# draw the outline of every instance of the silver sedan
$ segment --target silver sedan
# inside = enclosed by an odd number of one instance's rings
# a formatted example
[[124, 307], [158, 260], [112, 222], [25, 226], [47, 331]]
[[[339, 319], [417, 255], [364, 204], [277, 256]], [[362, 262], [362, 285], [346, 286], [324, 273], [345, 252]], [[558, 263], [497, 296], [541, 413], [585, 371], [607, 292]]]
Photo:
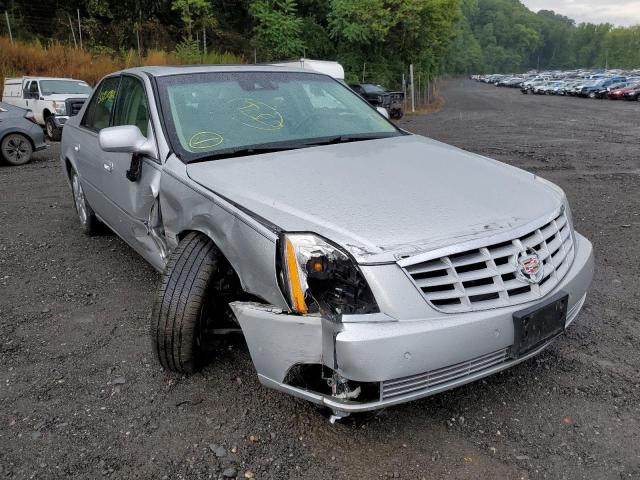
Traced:
[[104, 222], [162, 273], [150, 327], [152, 345], [163, 368], [178, 372], [193, 372], [206, 361], [205, 345], [215, 335], [242, 331], [260, 380], [265, 385], [331, 408], [337, 417], [425, 397], [493, 374], [539, 353], [577, 318], [593, 276], [592, 244], [574, 230], [569, 206], [563, 190], [531, 173], [401, 130], [341, 83], [325, 75], [289, 68], [250, 66], [197, 67], [145, 67], [114, 73], [101, 81], [79, 115], [69, 120], [63, 132], [61, 163], [72, 189], [82, 229], [90, 235]]

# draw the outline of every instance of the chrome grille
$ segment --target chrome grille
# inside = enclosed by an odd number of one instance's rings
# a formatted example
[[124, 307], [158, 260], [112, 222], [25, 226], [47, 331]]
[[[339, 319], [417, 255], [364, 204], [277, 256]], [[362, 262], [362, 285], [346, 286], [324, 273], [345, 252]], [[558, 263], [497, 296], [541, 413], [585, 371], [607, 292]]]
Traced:
[[[550, 222], [521, 237], [508, 241], [406, 266], [404, 268], [430, 305], [440, 311], [447, 313], [468, 312], [515, 305], [538, 299], [550, 292], [561, 280], [567, 272], [575, 256], [573, 240], [566, 214], [563, 212]], [[516, 278], [516, 257], [527, 246], [536, 251], [544, 265], [544, 276], [538, 284], [524, 283]]]
[[508, 358], [508, 347], [495, 352], [475, 358], [471, 360], [450, 366], [430, 371], [425, 373], [382, 382], [382, 400], [387, 400], [402, 396], [409, 394], [417, 394], [428, 393], [437, 389], [446, 388], [449, 384], [461, 381], [468, 377], [479, 374], [505, 362]]

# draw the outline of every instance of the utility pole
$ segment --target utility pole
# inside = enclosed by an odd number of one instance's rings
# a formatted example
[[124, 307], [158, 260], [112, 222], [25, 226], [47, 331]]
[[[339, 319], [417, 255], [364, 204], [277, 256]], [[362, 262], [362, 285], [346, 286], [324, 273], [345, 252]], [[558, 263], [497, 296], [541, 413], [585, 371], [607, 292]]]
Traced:
[[254, 64], [257, 64], [257, 48], [254, 48]]
[[366, 71], [366, 62], [364, 62], [363, 66], [362, 79], [362, 83], [365, 83]]
[[68, 16], [69, 23], [71, 31], [73, 37], [74, 43], [75, 48], [77, 48], [77, 44], [76, 39], [75, 32], [74, 32], [72, 20], [70, 16]]
[[406, 111], [406, 85], [405, 74], [403, 71], [402, 76], [402, 80], [403, 100], [403, 110]]
[[83, 45], [81, 27], [81, 21], [79, 8], [77, 9], [78, 25], [78, 30], [79, 36], [80, 48], [83, 49]]
[[207, 54], [207, 43], [206, 32], [206, 28], [204, 24], [202, 29], [203, 37], [203, 50], [205, 57]]
[[411, 89], [411, 99], [412, 113], [416, 112], [415, 111], [415, 94], [414, 81], [414, 77], [413, 64], [410, 64], [409, 68], [409, 72]]
[[8, 31], [11, 43], [13, 44], [13, 40], [10, 23], [8, 13], [9, 12], [5, 10], [5, 15]]

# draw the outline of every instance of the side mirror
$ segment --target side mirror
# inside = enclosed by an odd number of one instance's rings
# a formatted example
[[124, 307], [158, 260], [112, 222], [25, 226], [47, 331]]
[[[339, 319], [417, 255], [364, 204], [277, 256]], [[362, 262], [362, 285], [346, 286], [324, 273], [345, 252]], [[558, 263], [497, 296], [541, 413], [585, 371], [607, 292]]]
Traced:
[[122, 126], [118, 126], [101, 129], [98, 138], [100, 147], [104, 152], [125, 153], [137, 154], [149, 156], [153, 158], [157, 157], [155, 146], [153, 140], [145, 138], [138, 127], [133, 125], [126, 125]]
[[389, 114], [386, 108], [382, 107], [376, 107], [376, 110], [387, 119], [389, 119]]

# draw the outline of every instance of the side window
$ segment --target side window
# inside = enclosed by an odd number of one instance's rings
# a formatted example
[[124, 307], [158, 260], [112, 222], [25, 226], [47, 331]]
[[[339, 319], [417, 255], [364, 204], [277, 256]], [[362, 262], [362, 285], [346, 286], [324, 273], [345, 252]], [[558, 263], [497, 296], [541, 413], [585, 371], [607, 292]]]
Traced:
[[91, 99], [81, 123], [81, 125], [89, 129], [99, 132], [103, 128], [110, 126], [110, 121], [120, 77], [111, 77], [104, 80], [96, 89]]
[[148, 135], [149, 109], [144, 86], [140, 80], [126, 75], [122, 77], [119, 95], [116, 104], [113, 120], [113, 126], [128, 125], [133, 125], [137, 126], [145, 137]]
[[39, 98], [39, 94], [38, 83], [37, 81], [32, 81], [29, 87], [30, 95], [31, 93], [31, 98]]

